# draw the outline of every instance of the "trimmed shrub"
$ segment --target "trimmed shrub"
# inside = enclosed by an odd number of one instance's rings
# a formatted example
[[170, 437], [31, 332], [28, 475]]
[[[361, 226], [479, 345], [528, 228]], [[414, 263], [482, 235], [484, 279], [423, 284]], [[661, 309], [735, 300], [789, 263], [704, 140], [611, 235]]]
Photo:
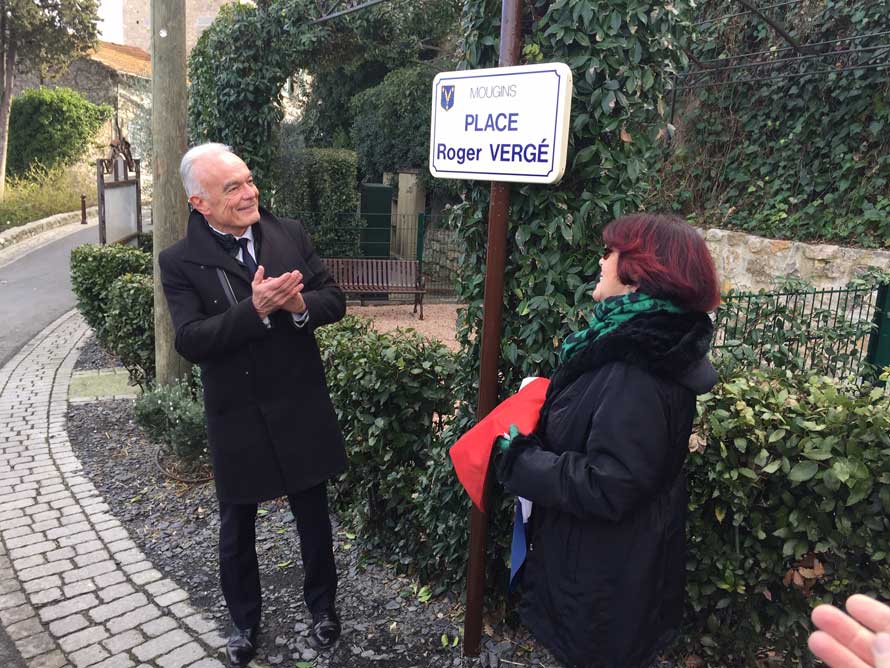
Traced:
[[119, 245], [104, 246], [92, 244], [86, 244], [73, 249], [71, 253], [71, 273], [72, 287], [78, 301], [78, 309], [94, 331], [99, 342], [104, 345], [108, 346], [108, 334], [106, 324], [106, 314], [109, 304], [108, 291], [115, 279], [129, 273], [151, 275], [152, 271], [152, 255], [135, 248]]
[[708, 658], [708, 665], [740, 667], [756, 665], [755, 654], [769, 645], [785, 657], [785, 665], [809, 665], [806, 638], [811, 629], [807, 615], [820, 602], [842, 601], [845, 596], [859, 591], [890, 598], [890, 412], [890, 399], [883, 390], [849, 384], [822, 376], [796, 374], [786, 371], [748, 370], [725, 379], [712, 393], [699, 397], [700, 431], [692, 437], [689, 464], [690, 512], [688, 522], [687, 642], [682, 652], [694, 651]]
[[340, 324], [320, 329], [317, 334], [326, 368], [328, 385], [347, 444], [349, 467], [334, 487], [331, 501], [346, 523], [353, 527], [366, 545], [384, 549], [401, 564], [416, 566], [425, 541], [418, 511], [425, 492], [420, 483], [433, 455], [442, 453], [435, 445], [445, 417], [453, 411], [454, 354], [439, 342], [424, 338], [412, 331], [381, 333], [371, 330], [369, 321], [347, 316]]
[[154, 388], [137, 398], [134, 407], [135, 420], [149, 435], [152, 439], [167, 446], [174, 455], [185, 462], [193, 463], [207, 456], [208, 452], [206, 421], [200, 387], [200, 377], [197, 367], [193, 367], [193, 371], [191, 377], [170, 385]]
[[142, 274], [133, 274], [127, 273], [113, 281], [107, 293], [108, 302], [105, 315], [107, 342], [129, 373], [131, 380], [143, 387], [154, 379], [155, 373], [154, 300], [154, 288], [152, 276]]
[[358, 218], [359, 194], [357, 188], [357, 158], [353, 151], [338, 149], [308, 149], [283, 154], [277, 170], [277, 180], [272, 202], [272, 210], [279, 216], [298, 218], [306, 224], [320, 257], [360, 257], [360, 234], [366, 223]]
[[397, 69], [386, 75], [383, 82], [356, 95], [349, 104], [354, 119], [352, 129], [353, 142], [359, 157], [361, 170], [367, 176], [379, 181], [382, 177], [383, 172], [393, 172], [404, 167], [414, 168], [421, 167], [426, 170], [429, 157], [430, 91], [437, 70], [426, 64]]
[[48, 168], [73, 164], [81, 157], [103, 123], [112, 117], [113, 109], [108, 105], [95, 105], [70, 88], [44, 88], [26, 90], [13, 99], [10, 112], [7, 172], [11, 175], [21, 175], [37, 162]]

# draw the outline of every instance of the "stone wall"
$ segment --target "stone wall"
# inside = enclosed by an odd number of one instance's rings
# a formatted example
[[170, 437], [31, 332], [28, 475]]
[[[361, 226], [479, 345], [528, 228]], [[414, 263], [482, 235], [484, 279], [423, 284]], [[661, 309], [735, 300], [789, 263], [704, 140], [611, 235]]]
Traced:
[[734, 289], [745, 291], [756, 291], [773, 287], [773, 282], [777, 277], [792, 276], [806, 280], [817, 288], [842, 287], [872, 267], [890, 271], [890, 251], [857, 249], [827, 244], [807, 244], [793, 241], [769, 239], [721, 229], [710, 229], [701, 231], [713, 255], [723, 291]]
[[[61, 87], [68, 87], [77, 91], [87, 99], [95, 104], [108, 104], [115, 107], [117, 80], [117, 73], [104, 65], [88, 58], [80, 58], [73, 61], [64, 74], [59, 77], [44, 81], [43, 85], [50, 88]], [[33, 74], [18, 76], [13, 89], [13, 97], [27, 89], [40, 87], [41, 83], [38, 77]]]
[[[72, 62], [67, 71], [60, 77], [44, 82], [45, 87], [66, 87], [74, 89], [94, 104], [109, 104], [117, 113], [123, 134], [130, 141], [133, 158], [140, 158], [143, 172], [151, 172], [151, 80], [117, 72], [103, 64], [87, 58], [81, 58]], [[108, 156], [109, 144], [114, 135], [113, 117], [100, 130], [95, 139], [95, 146], [85, 158], [92, 163], [98, 158]], [[18, 77], [14, 89], [14, 96], [26, 89], [40, 87], [40, 81], [33, 75]]]
[[[125, 44], [138, 47], [150, 52], [151, 43], [150, 18], [151, 14], [150, 7], [151, 3], [144, 0], [124, 0], [123, 7], [123, 36]], [[191, 51], [200, 35], [212, 22], [218, 13], [220, 7], [230, 0], [186, 0], [186, 44], [187, 52]]]
[[122, 132], [131, 144], [132, 157], [141, 159], [141, 169], [143, 173], [152, 172], [151, 99], [151, 80], [129, 75], [121, 74], [118, 92], [118, 114]]
[[454, 290], [454, 285], [457, 273], [459, 256], [465, 247], [462, 241], [455, 230], [446, 228], [438, 224], [440, 220], [433, 218], [428, 221], [424, 237], [423, 257], [424, 261], [424, 273], [427, 283], [427, 289], [432, 293], [452, 294]]
[[[721, 229], [700, 230], [714, 258], [718, 274], [721, 280], [721, 291], [735, 290], [748, 291], [770, 290], [778, 278], [791, 276], [802, 279], [820, 289], [843, 287], [870, 268], [878, 268], [890, 272], [890, 251], [857, 249], [827, 244], [807, 244], [793, 241], [769, 239]], [[428, 283], [443, 288], [452, 284], [462, 246], [461, 241], [456, 232], [439, 225], [435, 217], [428, 220], [424, 243], [424, 270]]]

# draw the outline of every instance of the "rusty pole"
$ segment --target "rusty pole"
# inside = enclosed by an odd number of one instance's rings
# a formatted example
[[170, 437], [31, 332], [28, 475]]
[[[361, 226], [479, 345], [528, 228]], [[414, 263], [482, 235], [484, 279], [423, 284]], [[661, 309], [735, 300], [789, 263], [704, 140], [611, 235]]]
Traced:
[[[480, 420], [496, 406], [498, 395], [497, 378], [502, 326], [507, 217], [510, 198], [510, 187], [508, 183], [492, 182], [489, 213], [480, 362], [480, 376], [476, 418]], [[488, 514], [472, 507], [470, 521], [470, 538], [463, 648], [463, 656], [474, 657], [479, 655], [481, 638], [483, 599], [485, 587], [485, 555]], [[519, 0], [502, 0], [499, 63], [501, 67], [517, 65], [519, 60], [521, 7]], [[489, 485], [487, 480], [483, 497], [486, 509]]]
[[82, 193], [80, 198], [81, 204], [81, 224], [86, 226], [87, 222], [86, 205], [86, 195]]

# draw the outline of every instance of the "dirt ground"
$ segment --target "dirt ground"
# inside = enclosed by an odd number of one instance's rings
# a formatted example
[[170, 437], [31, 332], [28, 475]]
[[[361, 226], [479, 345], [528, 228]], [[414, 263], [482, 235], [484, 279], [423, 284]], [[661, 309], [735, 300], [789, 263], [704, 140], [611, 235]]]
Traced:
[[413, 304], [383, 304], [362, 306], [358, 303], [349, 303], [346, 313], [371, 318], [375, 328], [384, 332], [399, 328], [413, 328], [423, 335], [440, 340], [452, 350], [457, 351], [458, 347], [455, 334], [458, 303], [438, 303], [424, 304], [424, 320], [419, 319], [418, 314], [413, 314]]

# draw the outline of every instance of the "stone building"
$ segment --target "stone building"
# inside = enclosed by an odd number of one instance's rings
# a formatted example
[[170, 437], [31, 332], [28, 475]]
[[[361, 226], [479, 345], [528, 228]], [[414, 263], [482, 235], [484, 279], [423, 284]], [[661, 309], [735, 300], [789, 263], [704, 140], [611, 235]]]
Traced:
[[[42, 82], [45, 87], [57, 87], [62, 86], [74, 89], [94, 104], [108, 104], [114, 109], [115, 115], [100, 132], [97, 142], [106, 148], [97, 150], [93, 158], [104, 157], [107, 152], [108, 144], [114, 135], [114, 119], [119, 123], [123, 134], [131, 142], [131, 151], [134, 158], [141, 158], [142, 169], [147, 172], [151, 170], [151, 63], [149, 53], [139, 48], [99, 41], [93, 52], [72, 62], [67, 71], [60, 77]], [[17, 95], [26, 89], [38, 87], [42, 84], [35, 75], [19, 77], [12, 94]]]
[[[105, 13], [117, 24], [118, 17], [113, 15], [119, 13], [119, 24], [122, 28], [122, 43], [150, 51], [151, 45], [151, 32], [150, 27], [151, 3], [146, 0], [119, 0], [110, 3]], [[221, 6], [231, 0], [186, 0], [185, 22], [186, 28], [186, 48], [189, 53], [200, 35], [214, 20]]]

